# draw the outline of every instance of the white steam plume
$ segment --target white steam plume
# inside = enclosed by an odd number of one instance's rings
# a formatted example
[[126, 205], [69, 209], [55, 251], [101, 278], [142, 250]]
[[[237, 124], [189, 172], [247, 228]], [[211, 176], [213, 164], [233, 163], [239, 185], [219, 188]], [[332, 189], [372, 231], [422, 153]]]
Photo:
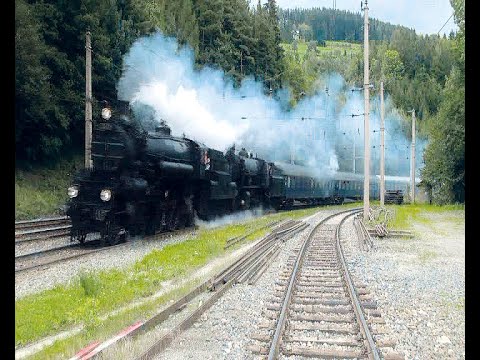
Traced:
[[[158, 33], [138, 39], [124, 58], [124, 71], [117, 87], [119, 99], [149, 106], [154, 109], [154, 116], [157, 121], [165, 120], [172, 129], [172, 135], [184, 135], [223, 152], [235, 142], [237, 151], [242, 147], [269, 161], [288, 161], [292, 158], [314, 168], [319, 177], [332, 176], [339, 168], [339, 160], [352, 165], [340, 171], [351, 171], [353, 166], [353, 145], [355, 141], [357, 173], [363, 173], [363, 116], [351, 118], [351, 114], [363, 114], [363, 93], [350, 92], [339, 74], [328, 75], [318, 80], [322, 89], [315, 96], [303, 98], [294, 110], [285, 110], [289, 95], [285, 90], [279, 94], [280, 100], [263, 95], [263, 84], [247, 77], [238, 88], [234, 88], [232, 81], [226, 77], [223, 71], [206, 66], [199, 70], [195, 69], [193, 51], [187, 47], [179, 48], [176, 40]], [[409, 163], [405, 155], [409, 142], [399, 130], [400, 117], [391, 111], [386, 117], [386, 139], [393, 139], [386, 146], [387, 174], [408, 176]], [[371, 162], [379, 158], [379, 132], [371, 133], [372, 155]], [[379, 114], [372, 105], [370, 129], [379, 129]], [[420, 160], [424, 145], [417, 137], [417, 155]]]

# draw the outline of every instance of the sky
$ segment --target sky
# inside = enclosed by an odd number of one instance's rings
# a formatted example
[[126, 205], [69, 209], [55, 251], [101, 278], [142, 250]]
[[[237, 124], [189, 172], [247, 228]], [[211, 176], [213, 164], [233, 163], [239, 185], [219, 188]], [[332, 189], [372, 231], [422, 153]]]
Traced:
[[[373, 18], [396, 25], [401, 25], [414, 29], [419, 34], [436, 34], [442, 27], [446, 23], [439, 35], [449, 34], [451, 30], [457, 31], [458, 27], [455, 25], [453, 16], [448, 20], [453, 13], [453, 9], [450, 4], [450, 0], [368, 0], [369, 17]], [[334, 0], [277, 0], [277, 5], [283, 9], [322, 7], [329, 8], [333, 8]], [[341, 10], [346, 10], [354, 12], [360, 12], [360, 4], [361, 0], [335, 0], [336, 5], [335, 8]]]

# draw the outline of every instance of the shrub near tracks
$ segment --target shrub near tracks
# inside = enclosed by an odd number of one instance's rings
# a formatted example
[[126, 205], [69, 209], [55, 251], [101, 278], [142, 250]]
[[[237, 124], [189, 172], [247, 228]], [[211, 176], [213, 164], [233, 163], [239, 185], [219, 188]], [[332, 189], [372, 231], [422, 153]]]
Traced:
[[275, 214], [255, 219], [242, 224], [238, 224], [210, 230], [202, 230], [196, 237], [177, 244], [168, 245], [161, 249], [154, 251], [124, 270], [113, 269], [96, 273], [93, 278], [82, 282], [86, 284], [95, 284], [86, 289], [78, 282], [68, 286], [59, 285], [52, 289], [20, 299], [15, 303], [15, 345], [22, 345], [37, 340], [42, 337], [56, 333], [73, 325], [91, 320], [99, 332], [104, 325], [97, 327], [98, 317], [111, 311], [136, 299], [148, 296], [158, 291], [160, 282], [165, 280], [184, 275], [205, 264], [214, 258], [226, 253], [224, 246], [227, 240], [234, 236], [238, 236], [253, 229], [259, 229], [273, 221], [287, 218], [299, 218], [315, 213], [319, 208], [313, 208]]
[[20, 220], [31, 219], [48, 214], [57, 214], [59, 207], [64, 204], [68, 198], [65, 190], [68, 186], [70, 182], [70, 174], [75, 167], [79, 168], [83, 168], [83, 153], [82, 155], [73, 157], [72, 159], [68, 158], [51, 168], [37, 168], [27, 171], [17, 169], [15, 172], [15, 219]]

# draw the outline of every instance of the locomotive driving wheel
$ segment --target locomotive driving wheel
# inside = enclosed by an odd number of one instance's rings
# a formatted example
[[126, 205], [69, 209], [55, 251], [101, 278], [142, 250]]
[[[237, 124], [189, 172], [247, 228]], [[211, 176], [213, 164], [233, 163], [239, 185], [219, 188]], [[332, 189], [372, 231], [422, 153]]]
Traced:
[[177, 210], [175, 210], [170, 212], [167, 218], [167, 222], [166, 227], [168, 231], [173, 231], [177, 229], [179, 225], [179, 215]]
[[110, 246], [119, 244], [119, 243], [127, 241], [126, 240], [127, 234], [125, 230], [125, 229], [122, 228], [117, 231], [111, 234], [109, 243]]
[[81, 244], [84, 244], [86, 239], [87, 233], [85, 230], [79, 230], [72, 234], [71, 241], [77, 241]]
[[112, 224], [108, 224], [105, 231], [101, 233], [101, 246], [111, 246], [116, 245], [122, 242], [125, 242], [127, 238], [127, 232], [122, 228], [118, 228], [118, 227], [114, 229], [111, 225]]
[[109, 246], [118, 244], [120, 242], [120, 238], [118, 237], [119, 231], [118, 227], [114, 226], [110, 220], [107, 220], [105, 223], [104, 228], [101, 232], [101, 236], [100, 243], [101, 246]]

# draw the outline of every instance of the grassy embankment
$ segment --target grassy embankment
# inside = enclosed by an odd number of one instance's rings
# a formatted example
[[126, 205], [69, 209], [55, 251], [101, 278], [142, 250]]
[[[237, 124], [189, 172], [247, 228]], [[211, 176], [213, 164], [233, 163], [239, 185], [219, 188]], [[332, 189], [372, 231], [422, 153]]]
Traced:
[[60, 162], [53, 167], [35, 168], [28, 170], [15, 169], [15, 219], [18, 220], [30, 219], [42, 216], [54, 215], [58, 215], [58, 208], [67, 202], [67, 189], [70, 184], [71, 175], [73, 175], [75, 168], [80, 169], [83, 165], [83, 159], [80, 155], [71, 159], [66, 159]]
[[442, 213], [455, 210], [465, 210], [465, 205], [446, 205], [442, 206], [426, 204], [407, 204], [403, 205], [387, 205], [386, 208], [394, 212], [394, 218], [389, 222], [388, 227], [394, 229], [408, 230], [412, 229], [412, 222], [419, 222], [427, 225], [431, 225], [432, 221], [429, 216], [429, 214]]
[[[267, 215], [241, 223], [213, 229], [200, 229], [195, 237], [180, 243], [165, 246], [160, 250], [155, 250], [130, 266], [122, 269], [107, 270], [96, 273], [84, 273], [69, 286], [59, 285], [52, 289], [27, 296], [15, 302], [15, 345], [23, 345], [83, 323], [84, 329], [73, 337], [57, 341], [51, 346], [36, 354], [34, 358], [43, 359], [70, 356], [77, 350], [94, 340], [106, 338], [119, 329], [139, 319], [144, 319], [154, 314], [156, 309], [172, 298], [181, 296], [198, 283], [193, 282], [161, 297], [152, 299], [148, 297], [161, 290], [161, 282], [170, 279], [179, 280], [191, 276], [198, 269], [212, 260], [238, 248], [238, 244], [224, 251], [224, 245], [229, 238], [240, 235], [248, 231], [256, 230], [244, 242], [259, 238], [270, 230], [260, 228], [275, 220], [306, 217], [319, 209], [313, 208]], [[119, 312], [105, 320], [102, 319], [113, 311], [143, 298], [144, 302], [139, 306]], [[349, 204], [338, 208], [355, 207], [359, 204]]]
[[[283, 43], [281, 45], [284, 50], [285, 56], [285, 64], [284, 79], [291, 91], [290, 106], [295, 107], [304, 96], [310, 97], [328, 88], [331, 74], [340, 74], [346, 79], [348, 78], [352, 62], [361, 52], [361, 46], [357, 44], [339, 41], [327, 41], [325, 47], [317, 46], [315, 51], [307, 52], [308, 44], [302, 41], [298, 41], [296, 50], [294, 50], [293, 44]], [[337, 99], [342, 103], [347, 100], [345, 96], [341, 96]]]

